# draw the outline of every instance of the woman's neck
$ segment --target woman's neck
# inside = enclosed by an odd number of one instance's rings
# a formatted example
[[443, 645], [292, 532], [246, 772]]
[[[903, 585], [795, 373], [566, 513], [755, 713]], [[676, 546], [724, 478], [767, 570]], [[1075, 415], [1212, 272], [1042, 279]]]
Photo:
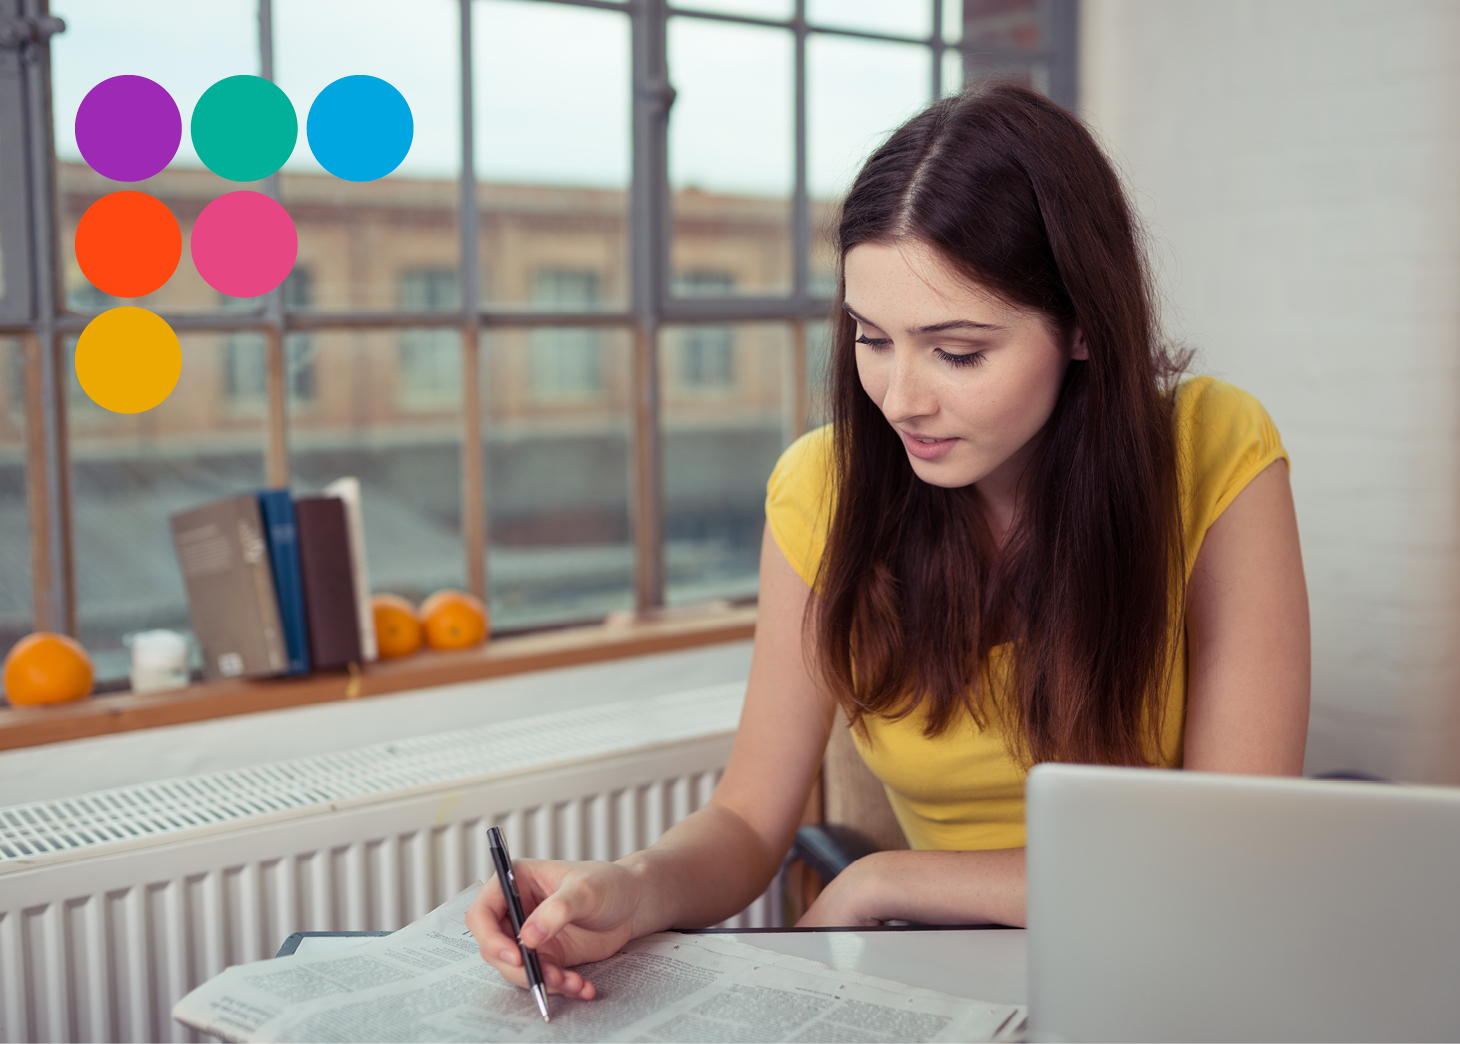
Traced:
[[1035, 439], [989, 474], [975, 483], [983, 509], [987, 525], [995, 547], [1001, 549], [1018, 515], [1021, 502], [1020, 484], [1036, 450], [1034, 445]]

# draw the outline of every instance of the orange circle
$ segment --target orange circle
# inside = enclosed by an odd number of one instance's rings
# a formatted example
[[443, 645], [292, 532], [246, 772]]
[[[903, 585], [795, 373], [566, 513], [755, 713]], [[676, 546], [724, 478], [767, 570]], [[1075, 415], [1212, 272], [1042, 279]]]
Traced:
[[180, 380], [182, 358], [179, 339], [165, 320], [145, 308], [122, 306], [101, 313], [90, 321], [78, 339], [74, 359], [76, 377], [83, 390], [98, 405], [117, 413], [130, 414], [149, 410], [166, 399]]
[[70, 636], [47, 632], [35, 632], [23, 638], [13, 646], [4, 661], [3, 680], [5, 695], [12, 705], [60, 703], [85, 697], [91, 690], [93, 679], [92, 663], [84, 648]]
[[419, 614], [424, 623], [426, 642], [432, 649], [459, 649], [477, 645], [487, 637], [488, 619], [486, 610], [481, 601], [468, 593], [448, 589], [434, 593], [423, 603]]
[[382, 658], [392, 658], [407, 655], [418, 650], [423, 643], [423, 627], [414, 607], [405, 599], [392, 594], [377, 594], [371, 597], [371, 604], [379, 653]]
[[89, 207], [78, 223], [75, 240], [76, 257], [83, 274], [99, 291], [120, 298], [137, 298], [152, 293], [166, 283], [179, 265], [182, 243], [181, 231], [176, 219], [166, 206], [148, 193], [125, 189], [100, 198]]

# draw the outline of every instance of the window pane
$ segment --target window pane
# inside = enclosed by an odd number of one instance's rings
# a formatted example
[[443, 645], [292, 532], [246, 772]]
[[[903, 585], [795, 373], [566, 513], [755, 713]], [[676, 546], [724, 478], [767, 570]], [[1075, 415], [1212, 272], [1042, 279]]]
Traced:
[[[182, 226], [185, 243], [178, 270], [161, 289], [133, 302], [163, 312], [216, 312], [222, 308], [221, 298], [198, 277], [186, 245], [193, 221], [207, 202], [231, 190], [260, 187], [225, 181], [204, 168], [194, 152], [187, 129], [198, 97], [217, 80], [233, 75], [259, 73], [256, 0], [216, 0], [205, 5], [187, 0], [134, 0], [122, 5], [110, 0], [70, 0], [56, 9], [67, 21], [67, 31], [52, 38], [54, 127], [61, 220], [59, 248], [66, 307], [78, 312], [98, 312], [118, 302], [95, 289], [82, 275], [74, 254], [75, 226], [86, 209], [99, 197], [125, 188], [148, 192], [168, 206]], [[158, 176], [136, 183], [114, 182], [95, 173], [84, 162], [75, 142], [75, 112], [88, 91], [103, 80], [123, 73], [147, 76], [167, 89], [179, 106], [184, 130], [176, 157]]]
[[[678, 94], [671, 114], [669, 148], [674, 227], [672, 261], [674, 293], [681, 296], [787, 294], [791, 289], [790, 198], [794, 182], [793, 150], [794, 40], [789, 31], [680, 18], [672, 19], [668, 28], [670, 75]], [[706, 267], [730, 275], [728, 284], [698, 287], [686, 277]]]
[[[815, 25], [925, 38], [931, 35], [932, 0], [807, 0], [806, 16], [809, 23]], [[961, 0], [945, 0], [945, 6], [957, 3]]]
[[[530, 305], [578, 310], [622, 310], [629, 304], [627, 216], [631, 137], [630, 25], [626, 14], [519, 0], [477, 0], [474, 10], [475, 135], [481, 234], [482, 300], [489, 306], [516, 308]], [[535, 274], [544, 267], [593, 272], [598, 282], [592, 300], [539, 301]]]
[[10, 338], [0, 338], [0, 395], [5, 407], [0, 413], [0, 659], [12, 645], [32, 629], [32, 581], [30, 551], [30, 527], [26, 497], [24, 359], [20, 342]]
[[[161, 405], [140, 414], [122, 415], [100, 408], [82, 391], [72, 371], [68, 379], [68, 417], [72, 466], [75, 559], [79, 637], [94, 659], [99, 683], [126, 678], [130, 659], [121, 639], [126, 633], [158, 627], [189, 629], [187, 606], [168, 521], [171, 514], [217, 498], [257, 489], [264, 485], [264, 422], [259, 406], [240, 408], [229, 399], [227, 368], [232, 337], [204, 334], [181, 335], [183, 370], [178, 386]], [[67, 359], [75, 358], [73, 339], [66, 348]]]
[[[963, 29], [965, 0], [944, 0], [942, 32], [944, 41], [948, 43], [955, 44], [962, 38]], [[1010, 0], [994, 0], [994, 2], [1007, 4]], [[1017, 3], [1022, 0], [1013, 0]]]
[[787, 323], [665, 327], [659, 343], [662, 391], [667, 584], [666, 597], [669, 605], [754, 596], [757, 588], [766, 483], [783, 446], [782, 376], [792, 341]]
[[1039, 0], [973, 0], [967, 12], [962, 49], [966, 57], [966, 74], [969, 81], [990, 77], [1011, 80], [1047, 94], [1049, 87], [1048, 61], [1021, 59], [1016, 52], [1035, 51], [1044, 46], [1045, 38]]
[[864, 161], [898, 126], [929, 103], [931, 50], [925, 46], [887, 43], [816, 34], [808, 38], [808, 183], [813, 202], [812, 287], [825, 294], [834, 287], [835, 258], [831, 243], [836, 202], [846, 193]]
[[1004, 50], [1031, 51], [1038, 50], [1043, 44], [1043, 31], [1040, 16], [1041, 0], [965, 0], [966, 10], [963, 23], [964, 47], [974, 50], [984, 47]]
[[[404, 9], [394, 0], [274, 0], [276, 79], [294, 103], [299, 122], [299, 140], [281, 178], [281, 198], [299, 231], [299, 264], [311, 271], [313, 286], [307, 308], [329, 311], [397, 309], [403, 271], [427, 268], [455, 273], [459, 265], [458, 190], [456, 181], [460, 168], [460, 116], [458, 8], [447, 0], [423, 0]], [[355, 183], [330, 175], [313, 159], [305, 132], [309, 107], [321, 90], [338, 78], [359, 73], [380, 77], [400, 91], [411, 107], [415, 133], [407, 157], [394, 172], [376, 181]]]
[[781, 20], [789, 20], [794, 14], [793, 0], [672, 0], [671, 6], [676, 8]]
[[415, 329], [400, 331], [311, 333], [312, 395], [290, 394], [290, 431], [295, 492], [314, 492], [341, 476], [359, 478], [371, 590], [396, 593], [415, 601], [442, 587], [465, 587], [465, 565], [461, 526], [460, 437], [461, 338], [457, 330]]
[[[485, 445], [490, 548], [488, 570], [494, 626], [499, 629], [597, 618], [634, 606], [634, 551], [629, 509], [629, 464], [631, 456], [631, 334], [620, 328], [544, 327], [491, 331], [483, 336], [486, 401]], [[566, 306], [583, 300], [588, 282], [567, 270], [546, 270], [535, 275], [533, 284]]]
[[949, 49], [944, 52], [942, 70], [943, 92], [945, 96], [958, 93], [964, 88], [963, 58], [961, 53], [957, 50]]

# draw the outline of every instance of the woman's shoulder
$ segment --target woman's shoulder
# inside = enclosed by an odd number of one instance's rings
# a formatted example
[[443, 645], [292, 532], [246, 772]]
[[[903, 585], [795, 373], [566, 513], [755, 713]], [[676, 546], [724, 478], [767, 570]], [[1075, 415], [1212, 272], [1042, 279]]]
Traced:
[[1183, 380], [1175, 390], [1173, 421], [1188, 545], [1199, 544], [1201, 536], [1251, 479], [1276, 460], [1289, 458], [1276, 426], [1259, 400], [1247, 391], [1208, 375]]
[[797, 572], [808, 584], [812, 583], [825, 543], [826, 530], [830, 522], [834, 466], [832, 428], [828, 425], [809, 432], [794, 441], [782, 454], [768, 482], [766, 509], [767, 522], [778, 545]]

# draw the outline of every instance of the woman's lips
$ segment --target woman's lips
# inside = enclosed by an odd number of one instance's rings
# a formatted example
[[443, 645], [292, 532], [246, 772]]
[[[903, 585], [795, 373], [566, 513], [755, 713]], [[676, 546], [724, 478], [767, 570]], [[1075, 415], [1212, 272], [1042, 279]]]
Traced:
[[936, 460], [947, 454], [958, 440], [957, 438], [932, 438], [928, 436], [914, 436], [899, 429], [908, 453], [920, 459], [927, 460]]

